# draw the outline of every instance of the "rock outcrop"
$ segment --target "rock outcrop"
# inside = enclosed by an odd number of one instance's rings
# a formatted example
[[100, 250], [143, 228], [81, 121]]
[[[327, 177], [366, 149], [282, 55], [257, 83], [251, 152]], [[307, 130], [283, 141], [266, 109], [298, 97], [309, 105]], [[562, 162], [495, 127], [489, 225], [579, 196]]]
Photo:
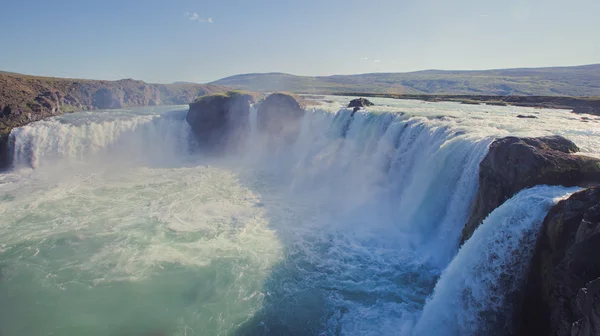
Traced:
[[465, 242], [488, 214], [522, 189], [544, 184], [550, 185], [579, 186], [585, 187], [600, 183], [600, 160], [593, 158], [571, 154], [580, 150], [574, 143], [560, 136], [548, 136], [550, 137], [530, 138], [507, 137], [495, 140], [490, 146], [488, 154], [480, 164], [479, 181], [479, 188], [471, 215], [462, 232], [461, 244]]
[[237, 145], [247, 131], [248, 120], [251, 104], [255, 102], [256, 96], [252, 94], [238, 91], [232, 91], [224, 93], [215, 94], [202, 97], [191, 103], [186, 119], [199, 143], [204, 149], [219, 152]]
[[124, 105], [124, 92], [120, 91], [114, 92], [107, 88], [101, 88], [95, 92], [92, 96], [92, 105], [100, 109], [111, 109], [122, 108]]
[[524, 293], [524, 302], [515, 322], [520, 335], [538, 335], [585, 336], [600, 335], [600, 255], [598, 251], [600, 244], [600, 188], [590, 188], [574, 194], [569, 198], [560, 202], [550, 210], [544, 221], [535, 250]]
[[202, 95], [227, 91], [224, 87], [214, 85], [192, 84], [151, 84], [131, 79], [112, 81], [87, 80], [37, 77], [15, 74], [0, 74], [0, 169], [6, 169], [11, 163], [8, 141], [10, 131], [15, 127], [19, 127], [26, 124], [63, 113], [85, 110], [145, 106], [177, 104], [187, 104]]
[[370, 106], [371, 106], [375, 105], [367, 99], [365, 98], [358, 98], [350, 101], [348, 105], [348, 108], [358, 108]]
[[295, 139], [299, 132], [301, 127], [301, 120], [304, 115], [305, 111], [303, 107], [293, 95], [284, 93], [275, 93], [266, 97], [259, 105], [257, 113], [257, 122], [259, 131], [267, 134], [279, 136], [284, 139], [291, 140]]

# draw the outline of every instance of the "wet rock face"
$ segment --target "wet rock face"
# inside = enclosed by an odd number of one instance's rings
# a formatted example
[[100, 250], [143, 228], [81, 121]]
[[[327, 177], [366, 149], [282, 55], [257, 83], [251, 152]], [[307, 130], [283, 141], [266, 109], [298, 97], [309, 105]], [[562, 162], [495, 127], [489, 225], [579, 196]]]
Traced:
[[254, 101], [255, 98], [251, 95], [237, 92], [228, 92], [224, 94], [218, 94], [202, 97], [191, 104], [186, 119], [201, 146], [206, 149], [221, 151], [229, 148], [239, 142], [247, 130], [250, 106]]
[[107, 109], [120, 108], [124, 106], [123, 99], [125, 94], [121, 91], [114, 92], [107, 88], [101, 88], [92, 95], [92, 103], [96, 108], [103, 109]]
[[299, 133], [301, 126], [301, 120], [304, 115], [305, 111], [298, 101], [292, 95], [281, 93], [276, 93], [268, 96], [265, 100], [261, 102], [257, 112], [257, 120], [259, 131], [271, 135], [279, 136], [288, 140], [293, 140]]
[[518, 192], [523, 189], [542, 184], [570, 186], [587, 186], [600, 184], [600, 160], [593, 158], [571, 154], [580, 150], [574, 143], [560, 136], [548, 136], [550, 137], [530, 138], [507, 137], [495, 140], [490, 146], [488, 154], [480, 164], [479, 181], [479, 188], [471, 215], [463, 230], [461, 243], [467, 240], [488, 214]]
[[595, 187], [574, 194], [569, 198], [560, 202], [550, 210], [544, 221], [540, 235], [537, 243], [524, 292], [524, 301], [516, 323], [520, 335], [572, 335], [583, 336], [600, 335], [600, 255], [597, 250], [600, 245], [600, 188]]

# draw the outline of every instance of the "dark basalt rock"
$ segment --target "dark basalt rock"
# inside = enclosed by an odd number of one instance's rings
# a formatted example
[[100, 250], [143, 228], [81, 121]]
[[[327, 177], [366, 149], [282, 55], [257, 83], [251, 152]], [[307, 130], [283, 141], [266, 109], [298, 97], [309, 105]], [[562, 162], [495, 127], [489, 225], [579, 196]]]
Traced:
[[508, 137], [495, 140], [490, 146], [488, 154], [480, 164], [479, 181], [479, 188], [471, 215], [462, 232], [461, 244], [465, 242], [488, 214], [518, 192], [523, 189], [542, 184], [585, 187], [600, 184], [600, 160], [593, 158], [571, 154], [580, 150], [574, 143], [560, 136], [550, 136], [538, 138], [528, 138]]
[[528, 119], [537, 119], [537, 116], [531, 115], [517, 115], [517, 118]]
[[257, 121], [259, 130], [264, 133], [272, 135], [276, 135], [289, 140], [293, 140], [299, 132], [301, 127], [301, 120], [305, 113], [304, 109], [295, 97], [289, 94], [283, 93], [275, 93], [270, 95], [260, 103], [257, 113]]
[[10, 151], [9, 138], [9, 134], [4, 134], [0, 135], [0, 172], [4, 170], [6, 170], [11, 166], [12, 162]]
[[232, 91], [226, 93], [210, 95], [202, 97], [191, 103], [186, 119], [198, 141], [201, 146], [206, 149], [217, 150], [224, 150], [238, 144], [240, 139], [244, 134], [247, 129], [250, 106], [255, 100], [255, 96], [251, 94], [242, 92]]
[[348, 105], [348, 108], [358, 108], [370, 106], [374, 106], [374, 104], [365, 98], [358, 98], [350, 101]]
[[535, 250], [524, 293], [523, 304], [515, 322], [520, 335], [558, 335], [563, 336], [572, 335], [583, 336], [600, 335], [600, 255], [598, 251], [600, 244], [600, 188], [590, 188], [574, 194], [569, 198], [560, 202], [550, 210], [544, 221]]

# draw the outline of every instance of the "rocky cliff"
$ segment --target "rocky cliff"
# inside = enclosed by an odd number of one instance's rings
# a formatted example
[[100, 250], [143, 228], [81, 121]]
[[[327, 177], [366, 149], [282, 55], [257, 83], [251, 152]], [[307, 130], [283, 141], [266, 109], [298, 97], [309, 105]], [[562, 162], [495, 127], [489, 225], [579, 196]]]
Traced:
[[591, 188], [574, 194], [569, 198], [560, 202], [550, 210], [544, 221], [534, 254], [524, 293], [524, 302], [516, 323], [520, 335], [540, 335], [585, 336], [600, 335], [600, 256], [598, 252], [600, 245], [600, 188]]
[[214, 85], [188, 84], [151, 84], [131, 79], [108, 81], [55, 78], [50, 78], [1, 73], [0, 78], [0, 168], [6, 168], [10, 163], [8, 148], [8, 136], [12, 128], [22, 126], [28, 123], [63, 113], [83, 110], [120, 108], [125, 107], [182, 104], [188, 104], [199, 96], [213, 93], [226, 91], [225, 87]]
[[600, 160], [584, 156], [572, 154], [579, 151], [578, 147], [572, 142], [560, 136], [548, 136], [550, 137], [530, 138], [507, 137], [495, 140], [490, 146], [488, 153], [480, 164], [479, 179], [479, 187], [471, 215], [463, 230], [461, 244], [465, 242], [488, 214], [522, 189], [544, 184], [550, 185], [579, 186], [585, 187], [600, 183]]
[[600, 159], [573, 154], [580, 150], [574, 143], [560, 136], [529, 138], [508, 137], [495, 140], [490, 146], [488, 153], [480, 164], [479, 187], [472, 213], [462, 232], [462, 243], [469, 239], [485, 217], [520, 190], [540, 184], [588, 187], [555, 205], [545, 218], [530, 266], [526, 275], [527, 283], [517, 294], [513, 329], [519, 335], [533, 335], [588, 336], [600, 334], [600, 259], [597, 254], [600, 243], [600, 187]]

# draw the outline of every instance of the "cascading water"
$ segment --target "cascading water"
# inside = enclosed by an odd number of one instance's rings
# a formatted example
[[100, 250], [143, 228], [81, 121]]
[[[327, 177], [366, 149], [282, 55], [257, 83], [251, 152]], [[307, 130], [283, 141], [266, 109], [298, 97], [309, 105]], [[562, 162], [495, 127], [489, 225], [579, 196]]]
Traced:
[[441, 276], [437, 284], [433, 295], [426, 305], [416, 328], [416, 334], [425, 335], [455, 335], [494, 334], [494, 330], [506, 330], [512, 311], [506, 301], [514, 300], [523, 281], [542, 221], [550, 208], [559, 200], [575, 192], [578, 188], [567, 188], [560, 186], [539, 186], [520, 192], [491, 213], [465, 244]]
[[[91, 160], [128, 161], [140, 159], [167, 162], [171, 159], [163, 156], [167, 154], [172, 155], [174, 159], [188, 153], [193, 145], [193, 139], [188, 125], [181, 121], [187, 111], [182, 110], [160, 115], [140, 115], [124, 113], [106, 113], [105, 117], [95, 112], [81, 113], [76, 116], [68, 115], [58, 118], [42, 121], [13, 130], [11, 134], [14, 162], [15, 167], [36, 167], [62, 163], [72, 164], [78, 162], [87, 162]], [[154, 157], [157, 152], [162, 157]]]
[[[0, 177], [0, 331], [5, 335], [289, 335], [428, 335], [445, 326], [448, 330], [471, 332], [479, 327], [472, 315], [490, 310], [487, 301], [498, 301], [495, 291], [482, 292], [498, 274], [487, 267], [487, 257], [512, 262], [504, 246], [492, 245], [498, 235], [527, 232], [529, 238], [553, 199], [568, 192], [558, 188], [534, 189], [537, 196], [523, 192], [493, 213], [457, 255], [459, 238], [477, 189], [478, 167], [493, 136], [507, 133], [507, 127], [490, 127], [490, 120], [503, 120], [504, 107], [478, 107], [491, 115], [483, 122], [474, 106], [411, 103], [379, 100], [380, 107], [354, 113], [333, 104], [307, 110], [298, 139], [292, 144], [278, 143], [256, 130], [256, 110], [251, 110], [250, 130], [245, 152], [209, 158], [194, 152], [184, 112], [128, 112], [78, 113], [37, 123], [12, 131], [16, 167], [25, 167]], [[471, 302], [457, 309], [460, 292], [473, 292]], [[560, 132], [583, 133], [575, 122]], [[472, 281], [460, 281], [463, 271], [473, 273]], [[526, 202], [530, 215], [524, 216], [518, 202]], [[458, 107], [466, 109], [460, 118], [452, 114]], [[508, 241], [512, 250], [524, 242]], [[561, 118], [567, 112], [550, 112]], [[594, 148], [594, 141], [581, 147]]]

